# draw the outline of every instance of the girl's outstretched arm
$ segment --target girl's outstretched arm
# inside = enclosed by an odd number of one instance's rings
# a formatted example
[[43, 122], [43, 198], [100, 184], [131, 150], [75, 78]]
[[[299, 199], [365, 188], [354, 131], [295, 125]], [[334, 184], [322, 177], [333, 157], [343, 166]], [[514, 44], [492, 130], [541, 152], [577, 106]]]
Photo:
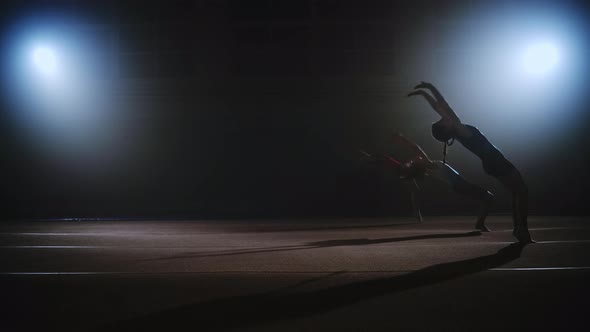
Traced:
[[431, 83], [422, 81], [422, 82], [414, 87], [414, 89], [428, 89], [433, 95], [436, 99], [438, 103], [445, 105], [445, 106], [450, 108], [449, 104], [446, 101], [442, 95], [436, 87]]
[[423, 82], [414, 88], [426, 88], [430, 90], [435, 96], [437, 100], [423, 90], [417, 90], [410, 93], [407, 95], [410, 96], [420, 95], [424, 96], [431, 106], [443, 119], [448, 121], [454, 126], [458, 136], [466, 137], [470, 137], [472, 134], [471, 130], [464, 126], [459, 118], [440, 93], [436, 87], [430, 83], [426, 82]]
[[407, 95], [408, 97], [415, 96], [423, 96], [434, 110], [436, 112], [443, 118], [449, 118], [449, 115], [445, 108], [440, 105], [432, 96], [425, 91], [421, 90], [417, 90], [412, 92]]
[[421, 95], [425, 97], [433, 109], [442, 117], [451, 121], [456, 124], [460, 124], [461, 122], [459, 118], [435, 86], [430, 83], [426, 82], [422, 82], [414, 88], [419, 89], [424, 88], [429, 90], [434, 96], [434, 98], [424, 91], [422, 90], [418, 90], [408, 94], [408, 96]]

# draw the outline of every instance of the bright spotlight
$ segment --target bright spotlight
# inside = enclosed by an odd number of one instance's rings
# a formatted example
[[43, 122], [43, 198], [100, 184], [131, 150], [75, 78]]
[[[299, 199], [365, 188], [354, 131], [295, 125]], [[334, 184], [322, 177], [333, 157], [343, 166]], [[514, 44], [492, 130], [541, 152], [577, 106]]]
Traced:
[[549, 72], [558, 64], [559, 58], [559, 53], [556, 46], [548, 42], [543, 42], [541, 43], [533, 44], [525, 51], [523, 59], [525, 68], [529, 73], [537, 76], [545, 74]]
[[33, 50], [33, 62], [37, 69], [43, 73], [49, 75], [54, 74], [57, 68], [57, 59], [55, 53], [52, 49], [45, 47], [39, 47]]

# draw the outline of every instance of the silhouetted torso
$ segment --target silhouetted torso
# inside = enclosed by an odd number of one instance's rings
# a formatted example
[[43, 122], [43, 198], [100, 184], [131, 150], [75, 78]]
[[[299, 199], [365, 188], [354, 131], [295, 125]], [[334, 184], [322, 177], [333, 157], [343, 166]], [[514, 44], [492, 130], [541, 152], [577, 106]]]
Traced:
[[490, 143], [487, 139], [476, 127], [469, 125], [465, 125], [471, 132], [471, 136], [468, 137], [457, 135], [456, 138], [463, 146], [479, 157], [482, 161], [483, 167], [486, 172], [487, 173], [493, 176], [503, 176], [511, 172], [514, 168], [514, 167], [493, 144]]

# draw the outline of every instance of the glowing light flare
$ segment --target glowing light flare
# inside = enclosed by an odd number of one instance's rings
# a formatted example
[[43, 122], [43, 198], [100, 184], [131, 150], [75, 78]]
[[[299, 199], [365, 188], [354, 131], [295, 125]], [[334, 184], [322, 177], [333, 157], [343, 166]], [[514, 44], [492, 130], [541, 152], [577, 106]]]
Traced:
[[51, 48], [45, 47], [38, 47], [33, 50], [32, 57], [33, 62], [36, 68], [42, 73], [48, 75], [52, 75], [56, 73], [57, 67], [57, 58], [55, 52]]
[[536, 76], [540, 76], [548, 73], [556, 67], [559, 61], [559, 50], [555, 45], [549, 42], [541, 42], [529, 46], [525, 51], [523, 55], [523, 64], [525, 69], [528, 73]]

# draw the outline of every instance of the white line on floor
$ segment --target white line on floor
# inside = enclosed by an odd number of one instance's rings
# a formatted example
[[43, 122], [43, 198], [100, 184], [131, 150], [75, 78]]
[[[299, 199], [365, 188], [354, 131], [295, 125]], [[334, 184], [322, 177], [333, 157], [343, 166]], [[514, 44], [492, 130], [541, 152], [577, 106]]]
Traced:
[[[208, 235], [223, 234], [232, 235], [237, 234], [250, 233], [248, 232], [237, 231], [233, 232], [232, 231], [226, 232], [213, 230], [205, 231], [197, 232], [172, 233], [168, 232], [131, 232], [127, 231], [117, 232], [0, 232], [0, 236], [126, 236], [176, 236]], [[454, 233], [459, 230], [454, 229], [398, 229], [395, 233], [428, 233], [437, 232]], [[588, 228], [572, 227], [548, 227], [546, 228], [530, 228], [531, 231], [558, 230], [588, 230]], [[293, 229], [289, 229], [289, 232], [301, 232], [324, 231], [326, 230], [322, 228], [314, 229], [307, 228], [299, 230], [295, 228]], [[263, 233], [285, 232], [280, 227], [275, 230], [271, 229]], [[492, 232], [511, 232], [513, 229], [504, 229], [502, 230], [495, 230]], [[383, 226], [383, 228], [387, 228], [387, 226]]]
[[237, 245], [199, 246], [162, 246], [164, 247], [156, 246], [149, 247], [141, 246], [110, 246], [98, 245], [100, 246], [84, 245], [80, 246], [74, 245], [39, 245], [41, 246], [33, 245], [16, 245], [14, 246], [0, 246], [0, 250], [3, 249], [191, 249], [214, 248], [229, 248], [252, 249], [265, 249], [265, 247], [260, 247]]
[[[361, 270], [347, 271], [259, 271], [183, 271], [177, 272], [173, 271], [169, 272], [144, 272], [122, 271], [82, 271], [62, 272], [58, 271], [54, 272], [0, 272], [0, 275], [116, 275], [120, 274], [137, 275], [180, 274], [329, 274], [338, 272], [341, 273], [358, 273], [379, 274], [402, 273], [409, 273], [418, 271], [420, 270], [397, 270], [375, 271], [365, 271]], [[489, 269], [486, 271], [548, 271], [571, 270], [590, 270], [590, 266], [570, 267], [525, 267], [503, 268], [495, 268]]]
[[[106, 245], [18, 245], [9, 245], [5, 246], [0, 246], [0, 250], [5, 249], [118, 249], [122, 250], [129, 249], [189, 249], [216, 248], [238, 248], [246, 250], [267, 249], [272, 249], [272, 247], [248, 246], [239, 245], [197, 246], [128, 246]], [[420, 246], [450, 246], [448, 243], [422, 243], [416, 240], [410, 241], [402, 241], [398, 242], [394, 241], [390, 243], [383, 243], [365, 244], [374, 246], [393, 245]], [[479, 245], [491, 245], [508, 244], [514, 242], [508, 241], [498, 241], [490, 242], [483, 241], [479, 242], [452, 243], [452, 246]], [[558, 240], [554, 241], [540, 241], [531, 245], [531, 247], [540, 244], [580, 243], [590, 243], [590, 240]], [[317, 248], [312, 244], [295, 244], [291, 245], [284, 245], [279, 247], [290, 247], [302, 249], [308, 249]], [[340, 245], [327, 246], [327, 247], [358, 246], [356, 245], [342, 244]]]
[[524, 268], [493, 268], [488, 270], [493, 271], [542, 271], [561, 270], [583, 270], [590, 269], [590, 267], [530, 267], [526, 268], [522, 267]]

